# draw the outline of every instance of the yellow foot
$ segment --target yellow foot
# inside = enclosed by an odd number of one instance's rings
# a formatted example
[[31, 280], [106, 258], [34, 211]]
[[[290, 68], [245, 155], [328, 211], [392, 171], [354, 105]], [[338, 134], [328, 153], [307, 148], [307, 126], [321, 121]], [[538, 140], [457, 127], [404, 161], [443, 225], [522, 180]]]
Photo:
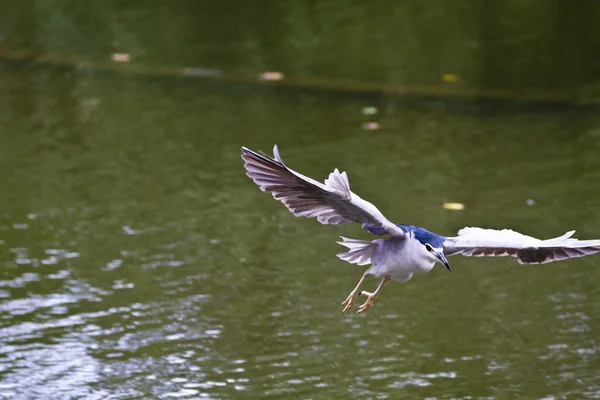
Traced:
[[358, 294], [367, 296], [367, 300], [360, 306], [357, 312], [358, 313], [364, 312], [365, 311], [372, 306], [377, 297], [378, 296], [374, 293], [366, 292], [367, 291], [363, 291]]
[[358, 296], [358, 294], [354, 291], [350, 293], [350, 294], [347, 298], [342, 304], [342, 305], [346, 305], [345, 306], [342, 312], [344, 313], [352, 308], [354, 302]]

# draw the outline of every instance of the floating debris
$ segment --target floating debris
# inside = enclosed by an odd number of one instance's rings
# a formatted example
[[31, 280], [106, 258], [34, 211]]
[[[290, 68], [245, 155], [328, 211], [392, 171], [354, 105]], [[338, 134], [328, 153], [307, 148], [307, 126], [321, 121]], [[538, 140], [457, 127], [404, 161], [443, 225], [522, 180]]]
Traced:
[[381, 126], [379, 122], [375, 122], [373, 121], [371, 122], [366, 122], [362, 124], [362, 128], [365, 130], [370, 131], [374, 131], [380, 129]]
[[365, 115], [374, 115], [378, 113], [378, 109], [376, 107], [370, 106], [368, 107], [363, 107], [362, 110], [362, 114]]
[[454, 83], [460, 80], [460, 76], [456, 74], [448, 73], [443, 73], [441, 77], [442, 81], [446, 82], [447, 83]]
[[535, 200], [531, 199], [527, 199], [526, 202], [527, 205], [530, 206], [531, 206], [535, 205]]
[[464, 204], [456, 202], [447, 202], [443, 204], [443, 207], [448, 210], [459, 211], [457, 210], [462, 210], [465, 208]]
[[111, 55], [111, 59], [116, 62], [129, 62], [131, 61], [131, 57], [129, 54], [125, 53], [114, 53]]
[[268, 81], [279, 81], [284, 79], [284, 74], [280, 72], [266, 72], [259, 74], [259, 80]]

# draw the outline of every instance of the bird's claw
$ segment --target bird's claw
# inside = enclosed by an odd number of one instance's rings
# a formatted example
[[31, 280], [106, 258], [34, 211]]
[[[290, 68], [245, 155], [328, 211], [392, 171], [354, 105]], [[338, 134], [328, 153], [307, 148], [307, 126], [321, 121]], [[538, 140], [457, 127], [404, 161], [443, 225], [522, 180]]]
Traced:
[[358, 296], [358, 294], [354, 292], [351, 292], [347, 299], [341, 304], [345, 306], [342, 312], [344, 313], [350, 309], [351, 309], [355, 300]]
[[364, 292], [359, 293], [359, 295], [365, 295], [367, 296], [367, 300], [360, 306], [357, 312], [357, 313], [361, 313], [365, 311], [372, 306], [377, 297], [374, 293], [367, 292], [363, 291]]

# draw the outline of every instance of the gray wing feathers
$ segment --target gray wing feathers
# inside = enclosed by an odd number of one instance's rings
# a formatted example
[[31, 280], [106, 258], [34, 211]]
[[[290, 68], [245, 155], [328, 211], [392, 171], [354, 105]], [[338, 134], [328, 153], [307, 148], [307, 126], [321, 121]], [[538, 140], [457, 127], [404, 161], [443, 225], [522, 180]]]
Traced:
[[342, 253], [338, 253], [337, 257], [345, 261], [361, 266], [371, 263], [371, 259], [374, 251], [378, 245], [376, 241], [371, 241], [347, 238], [342, 236], [342, 241], [337, 243], [348, 248], [349, 251]]
[[444, 244], [444, 253], [449, 256], [459, 254], [466, 256], [482, 257], [487, 256], [515, 256], [520, 264], [539, 264], [584, 256], [600, 252], [600, 240], [579, 240], [571, 237], [576, 231], [570, 231], [558, 237], [545, 240], [542, 240], [510, 230], [497, 230], [467, 227], [460, 230], [457, 237], [448, 238]]
[[245, 162], [246, 174], [259, 186], [262, 191], [271, 192], [274, 198], [280, 201], [295, 215], [299, 217], [315, 218], [323, 224], [342, 224], [356, 222], [374, 224], [381, 227], [391, 235], [403, 237], [404, 233], [401, 229], [387, 220], [373, 204], [362, 199], [351, 191], [347, 175], [336, 168], [323, 183], [297, 172], [287, 167], [281, 158], [277, 146], [273, 147], [274, 158], [242, 147], [242, 157]]

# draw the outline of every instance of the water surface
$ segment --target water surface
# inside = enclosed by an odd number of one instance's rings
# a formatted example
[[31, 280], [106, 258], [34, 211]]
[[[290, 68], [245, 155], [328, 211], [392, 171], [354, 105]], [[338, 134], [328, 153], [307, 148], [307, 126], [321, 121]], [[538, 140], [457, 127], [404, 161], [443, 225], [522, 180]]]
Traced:
[[[434, 101], [415, 107], [405, 99], [386, 96], [335, 95], [249, 86], [211, 84], [179, 78], [107, 73], [95, 69], [57, 68], [35, 64], [4, 62], [0, 77], [0, 382], [0, 398], [107, 399], [154, 398], [515, 398], [600, 398], [597, 345], [600, 329], [600, 257], [591, 257], [538, 266], [520, 266], [512, 259], [451, 258], [452, 274], [440, 267], [403, 285], [389, 284], [374, 307], [362, 315], [341, 313], [341, 304], [363, 271], [336, 258], [338, 235], [367, 238], [358, 226], [325, 227], [312, 220], [298, 220], [245, 177], [239, 153], [242, 145], [267, 151], [277, 142], [287, 163], [304, 173], [322, 180], [335, 166], [348, 171], [352, 188], [398, 223], [417, 224], [449, 236], [464, 226], [511, 228], [539, 237], [557, 236], [572, 228], [583, 239], [599, 237], [600, 117], [588, 110], [481, 110], [478, 103], [463, 105]], [[144, 39], [142, 27], [128, 28], [113, 22], [113, 34], [156, 55], [163, 49], [173, 52], [170, 63], [184, 65], [184, 52], [195, 40], [181, 41], [172, 48]], [[89, 27], [79, 14], [36, 26], [54, 27], [63, 39], [40, 47], [45, 50], [87, 53], [59, 22], [70, 21]], [[361, 108], [375, 105], [381, 130], [364, 131]], [[133, 8], [132, 20], [157, 22], [161, 12]], [[209, 61], [219, 60], [218, 54], [246, 54], [224, 39]], [[448, 211], [441, 206], [448, 201], [464, 203], [464, 211]], [[99, 34], [88, 39], [111, 48], [109, 39]], [[241, 58], [209, 63], [223, 68], [240, 62]], [[17, 31], [4, 39], [33, 43]], [[294, 64], [288, 53], [268, 63]], [[254, 54], [267, 57], [277, 52], [258, 48]], [[332, 44], [345, 36], [322, 33]], [[359, 67], [348, 76], [366, 80]], [[378, 63], [376, 67], [392, 71], [397, 67]], [[32, 36], [39, 46], [44, 30]], [[189, 17], [178, 14], [183, 28]], [[339, 61], [348, 52], [330, 55]], [[260, 20], [246, 23], [258, 30]], [[93, 45], [88, 56], [103, 49]], [[442, 60], [433, 62], [442, 71]]]

